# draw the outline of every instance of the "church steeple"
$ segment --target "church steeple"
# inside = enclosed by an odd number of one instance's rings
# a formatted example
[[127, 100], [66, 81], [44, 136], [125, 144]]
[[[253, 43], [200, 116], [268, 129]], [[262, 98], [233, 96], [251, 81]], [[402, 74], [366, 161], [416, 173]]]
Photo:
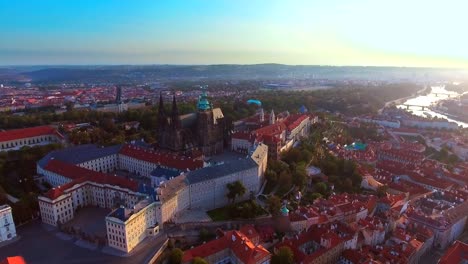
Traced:
[[273, 108], [270, 114], [270, 124], [275, 124], [276, 120], [275, 114]]
[[161, 91], [160, 96], [158, 110], [158, 127], [159, 129], [163, 129], [167, 124], [167, 118], [164, 107], [162, 92]]
[[171, 116], [171, 124], [173, 128], [180, 128], [181, 126], [180, 121], [179, 114], [177, 106], [176, 99], [175, 95], [173, 95], [172, 111]]
[[116, 89], [116, 104], [121, 104], [122, 102], [121, 95], [122, 97], [122, 88], [121, 86], [117, 86]]

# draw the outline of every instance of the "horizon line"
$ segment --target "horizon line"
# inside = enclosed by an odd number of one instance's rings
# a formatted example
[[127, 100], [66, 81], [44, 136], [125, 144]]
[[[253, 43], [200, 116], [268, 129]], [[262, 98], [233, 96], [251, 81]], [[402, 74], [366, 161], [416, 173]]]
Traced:
[[299, 67], [303, 66], [314, 67], [338, 67], [373, 68], [402, 68], [425, 69], [433, 69], [456, 70], [468, 70], [468, 68], [458, 67], [450, 67], [438, 66], [440, 67], [428, 66], [425, 67], [421, 66], [407, 66], [385, 65], [351, 65], [313, 64], [292, 64], [276, 63], [272, 62], [270, 63], [248, 63], [244, 64], [236, 63], [223, 63], [201, 64], [162, 63], [151, 63], [153, 64], [145, 63], [140, 64], [124, 63], [111, 63], [89, 64], [0, 64], [0, 67], [4, 68], [5, 67], [67, 67], [100, 66], [250, 66], [271, 65], [286, 66]]

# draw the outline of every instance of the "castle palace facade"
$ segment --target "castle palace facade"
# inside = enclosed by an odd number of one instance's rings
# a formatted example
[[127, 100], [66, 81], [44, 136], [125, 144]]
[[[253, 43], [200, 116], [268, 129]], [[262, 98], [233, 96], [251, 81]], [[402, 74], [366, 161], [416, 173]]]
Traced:
[[198, 99], [197, 108], [197, 112], [184, 115], [179, 115], [175, 94], [173, 97], [171, 113], [166, 113], [162, 95], [160, 95], [160, 99], [158, 113], [158, 130], [157, 139], [159, 148], [177, 152], [190, 152], [194, 150], [199, 150], [206, 156], [210, 156], [221, 153], [224, 149], [225, 119], [223, 114], [220, 108], [214, 108], [208, 101], [206, 92], [204, 90]]

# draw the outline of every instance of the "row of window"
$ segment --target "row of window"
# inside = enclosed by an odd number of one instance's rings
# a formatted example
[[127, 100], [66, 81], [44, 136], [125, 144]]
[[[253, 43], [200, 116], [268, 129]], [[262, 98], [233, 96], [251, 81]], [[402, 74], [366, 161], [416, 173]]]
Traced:
[[45, 141], [53, 141], [53, 137], [51, 136], [44, 136], [44, 137], [28, 139], [18, 140], [13, 142], [1, 143], [1, 149], [6, 149], [15, 147], [20, 146], [35, 144], [41, 143]]
[[109, 245], [112, 246], [121, 248], [125, 248], [125, 244], [117, 242], [118, 241], [109, 240]]

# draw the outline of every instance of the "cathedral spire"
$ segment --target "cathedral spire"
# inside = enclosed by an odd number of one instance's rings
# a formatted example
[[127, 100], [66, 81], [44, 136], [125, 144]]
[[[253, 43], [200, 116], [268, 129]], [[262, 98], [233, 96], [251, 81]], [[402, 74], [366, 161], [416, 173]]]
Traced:
[[162, 92], [160, 92], [160, 96], [158, 110], [158, 123], [159, 129], [163, 129], [167, 124], [167, 118], [164, 107]]
[[177, 106], [175, 94], [173, 96], [172, 110], [171, 117], [171, 123], [173, 128], [180, 128], [181, 125], [180, 122], [179, 114]]
[[265, 119], [264, 112], [263, 108], [260, 108], [259, 113], [259, 120], [260, 122], [264, 122], [264, 117]]
[[273, 108], [270, 114], [270, 124], [275, 124], [276, 120], [275, 114]]
[[122, 102], [121, 96], [122, 94], [122, 88], [121, 86], [117, 86], [116, 89], [116, 104], [121, 104]]

